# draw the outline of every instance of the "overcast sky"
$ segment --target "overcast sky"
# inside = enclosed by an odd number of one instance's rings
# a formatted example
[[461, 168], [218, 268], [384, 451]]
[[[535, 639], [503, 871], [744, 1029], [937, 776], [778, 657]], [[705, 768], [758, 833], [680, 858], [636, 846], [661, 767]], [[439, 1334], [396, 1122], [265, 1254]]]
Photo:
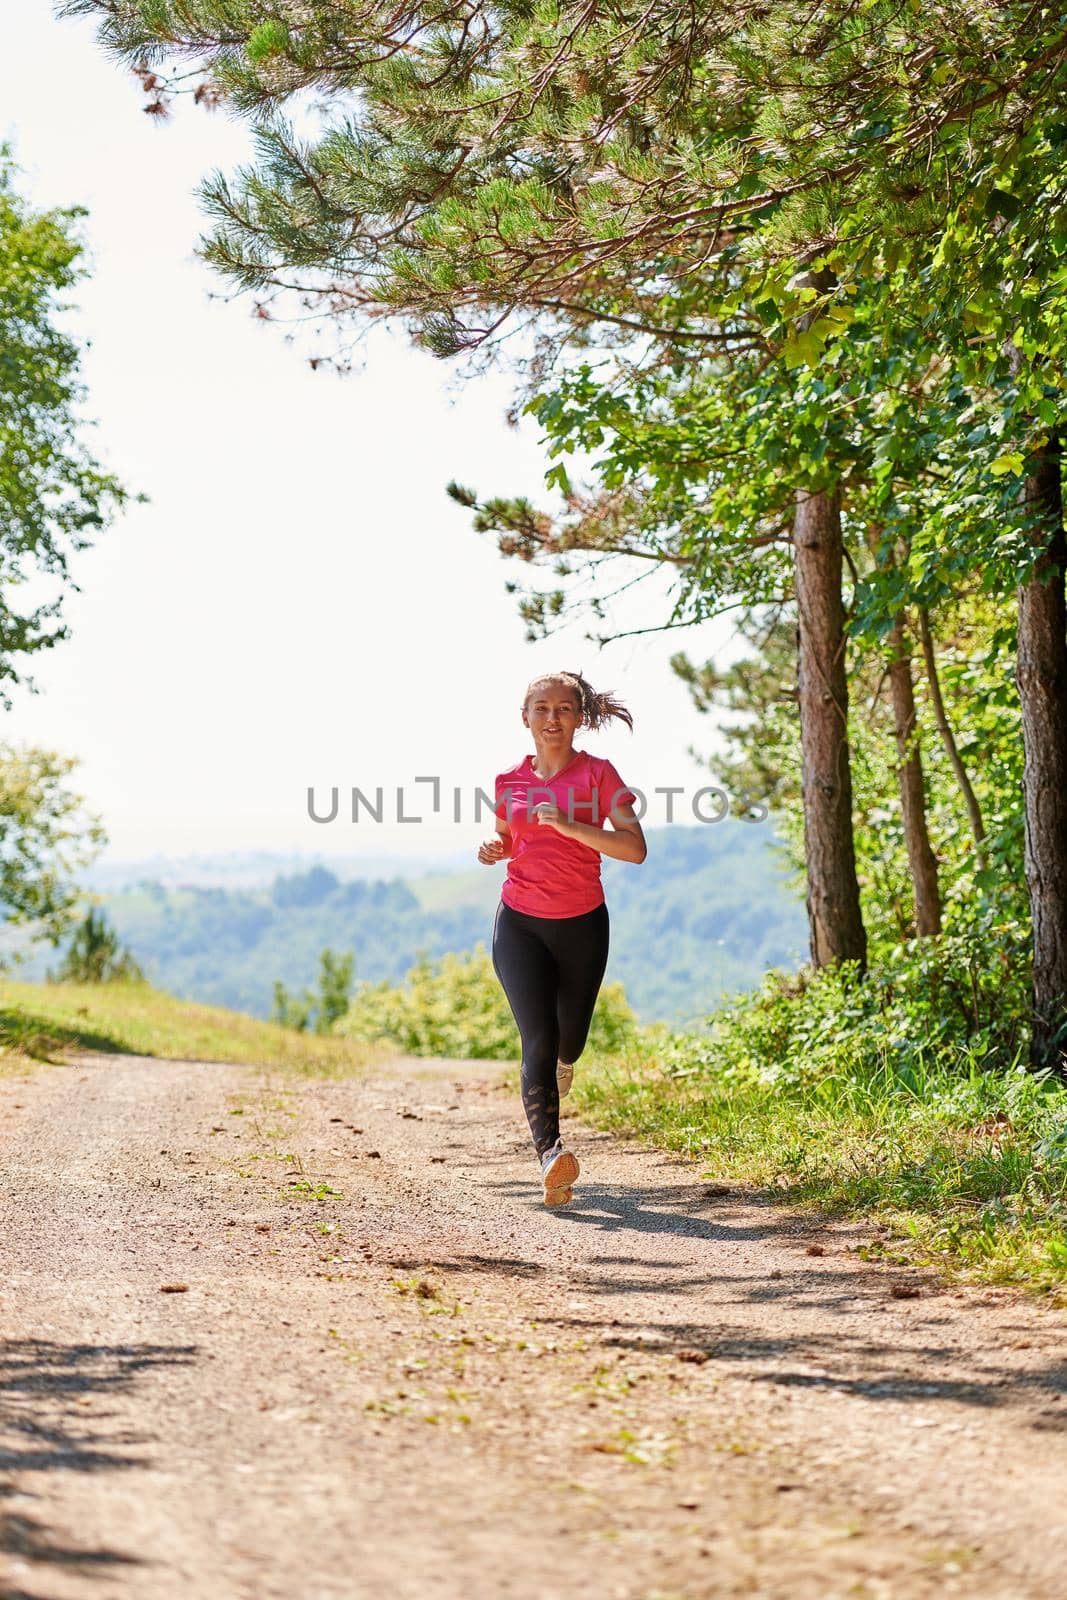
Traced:
[[[515, 574], [443, 490], [452, 477], [488, 493], [524, 492], [543, 500], [544, 459], [535, 429], [512, 430], [504, 420], [511, 384], [503, 373], [459, 385], [450, 365], [410, 350], [401, 331], [375, 330], [361, 371], [345, 379], [312, 370], [276, 327], [253, 319], [249, 301], [215, 299], [223, 286], [192, 253], [203, 224], [194, 188], [212, 166], [230, 168], [248, 154], [247, 131], [226, 117], [182, 106], [170, 122], [145, 116], [140, 86], [101, 53], [88, 24], [54, 20], [48, 0], [24, 0], [8, 20], [0, 69], [0, 124], [24, 172], [19, 187], [38, 205], [83, 205], [93, 276], [79, 287], [73, 326], [89, 344], [84, 363], [96, 452], [151, 503], [136, 507], [73, 564], [82, 591], [65, 604], [71, 639], [28, 664], [43, 693], [17, 691], [6, 734], [78, 756], [77, 783], [108, 828], [111, 857], [246, 848], [392, 854], [473, 848], [486, 831], [466, 805], [460, 824], [383, 825], [311, 822], [306, 791], [404, 786], [419, 811], [418, 775], [434, 775], [466, 796], [532, 747], [516, 709], [528, 679], [547, 668], [574, 667], [622, 696], [635, 714], [635, 734], [616, 724], [577, 743], [612, 758], [627, 781], [643, 788], [705, 782], [685, 747], [714, 741], [667, 662], [679, 647], [702, 659], [731, 636], [730, 620], [596, 647], [579, 624], [532, 645], [503, 582]], [[661, 618], [651, 583], [618, 623], [632, 628]]]

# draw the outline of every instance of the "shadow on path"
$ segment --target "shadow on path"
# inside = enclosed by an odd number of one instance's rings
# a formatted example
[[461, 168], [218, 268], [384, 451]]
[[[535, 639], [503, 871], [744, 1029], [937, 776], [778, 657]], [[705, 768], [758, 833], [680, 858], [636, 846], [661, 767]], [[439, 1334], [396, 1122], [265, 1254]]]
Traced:
[[[85, 1399], [128, 1392], [142, 1375], [163, 1366], [190, 1365], [198, 1347], [185, 1345], [59, 1343], [42, 1339], [0, 1340], [0, 1473], [0, 1555], [35, 1564], [43, 1572], [50, 1568], [85, 1574], [104, 1574], [141, 1564], [139, 1558], [111, 1548], [74, 1547], [37, 1517], [12, 1506], [37, 1496], [12, 1474], [44, 1472], [94, 1473], [130, 1470], [148, 1464], [130, 1448], [152, 1442], [143, 1436], [100, 1428], [108, 1416], [98, 1410], [90, 1414], [80, 1408]], [[0, 1589], [0, 1600], [49, 1600], [5, 1583]]]
[[[824, 1390], [877, 1402], [947, 1402], [967, 1408], [1027, 1410], [1035, 1431], [1067, 1433], [1067, 1363], [1053, 1360], [1038, 1370], [1023, 1362], [1014, 1367], [1004, 1344], [975, 1351], [956, 1317], [930, 1314], [940, 1281], [909, 1268], [905, 1285], [891, 1265], [862, 1264], [841, 1258], [848, 1230], [837, 1230], [833, 1251], [824, 1262], [819, 1246], [809, 1255], [808, 1242], [826, 1232], [824, 1221], [785, 1213], [760, 1196], [717, 1196], [705, 1185], [640, 1187], [592, 1182], [576, 1191], [574, 1206], [552, 1213], [562, 1227], [591, 1237], [606, 1235], [607, 1249], [567, 1268], [567, 1294], [588, 1300], [580, 1315], [546, 1311], [542, 1324], [576, 1329], [606, 1349], [667, 1358], [742, 1370], [749, 1381], [796, 1390]], [[525, 1184], [509, 1181], [492, 1186], [507, 1199], [539, 1208], [539, 1196]], [[896, 1288], [915, 1304], [902, 1338], [898, 1314], [886, 1321]], [[761, 1250], [738, 1252], [737, 1246], [777, 1243], [772, 1272]], [[744, 1318], [753, 1307], [760, 1307], [756, 1326]], [[674, 1253], [658, 1255], [657, 1242], [670, 1245]], [[857, 1239], [870, 1233], [857, 1224]]]

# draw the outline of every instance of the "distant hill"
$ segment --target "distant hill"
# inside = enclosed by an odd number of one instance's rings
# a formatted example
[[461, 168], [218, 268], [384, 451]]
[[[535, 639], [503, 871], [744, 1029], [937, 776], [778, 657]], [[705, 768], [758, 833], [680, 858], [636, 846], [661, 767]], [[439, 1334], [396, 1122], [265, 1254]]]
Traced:
[[84, 871], [81, 880], [87, 888], [107, 895], [140, 882], [159, 882], [165, 887], [197, 886], [235, 888], [266, 888], [281, 874], [294, 874], [322, 864], [344, 883], [354, 878], [375, 879], [413, 875], [450, 866], [458, 869], [470, 856], [456, 851], [452, 856], [382, 856], [260, 849], [168, 855], [160, 853], [148, 857], [123, 858], [109, 851]]
[[640, 868], [605, 859], [601, 872], [612, 918], [610, 972], [624, 982], [629, 998], [643, 1020], [700, 1021], [724, 993], [755, 987], [768, 967], [796, 968], [808, 955], [808, 924], [803, 901], [787, 886], [787, 874], [774, 851], [775, 837], [771, 826], [728, 819], [718, 824], [648, 830], [649, 855]]
[[[315, 985], [321, 949], [354, 950], [357, 980], [400, 979], [421, 951], [431, 957], [489, 942], [504, 869], [484, 867], [345, 881], [322, 864], [277, 874], [268, 886], [183, 882], [162, 862], [160, 875], [102, 893], [108, 915], [154, 985], [169, 993], [266, 1017], [271, 1007], [273, 981], [280, 977], [290, 989]], [[806, 955], [807, 931], [803, 905], [786, 888], [772, 851], [771, 827], [728, 820], [718, 825], [649, 829], [649, 858], [639, 867], [604, 859], [603, 873], [612, 929], [608, 976], [621, 980], [641, 1019], [697, 1022], [725, 992], [754, 986], [769, 965], [795, 966]], [[21, 970], [27, 978], [41, 977], [55, 953], [39, 954]], [[245, 877], [247, 861], [234, 875]]]

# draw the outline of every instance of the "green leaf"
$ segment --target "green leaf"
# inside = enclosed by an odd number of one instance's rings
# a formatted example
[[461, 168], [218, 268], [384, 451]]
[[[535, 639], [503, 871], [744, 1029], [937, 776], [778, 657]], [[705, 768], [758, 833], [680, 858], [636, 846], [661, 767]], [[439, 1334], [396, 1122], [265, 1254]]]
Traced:
[[1018, 451], [1011, 451], [998, 456], [990, 465], [989, 471], [992, 476], [997, 477], [1005, 476], [1009, 474], [1018, 474], [1022, 471], [1024, 460], [1022, 453]]

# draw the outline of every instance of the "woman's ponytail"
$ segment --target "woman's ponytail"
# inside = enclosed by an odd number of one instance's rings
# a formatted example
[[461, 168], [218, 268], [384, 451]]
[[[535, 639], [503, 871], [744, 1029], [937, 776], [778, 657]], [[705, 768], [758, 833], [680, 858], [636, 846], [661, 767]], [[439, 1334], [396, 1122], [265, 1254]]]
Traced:
[[633, 731], [633, 718], [627, 708], [609, 691], [596, 691], [580, 672], [559, 672], [537, 678], [529, 684], [524, 701], [524, 705], [528, 702], [529, 696], [535, 687], [549, 683], [563, 683], [573, 688], [578, 696], [581, 720], [594, 732], [614, 717], [622, 721]]

